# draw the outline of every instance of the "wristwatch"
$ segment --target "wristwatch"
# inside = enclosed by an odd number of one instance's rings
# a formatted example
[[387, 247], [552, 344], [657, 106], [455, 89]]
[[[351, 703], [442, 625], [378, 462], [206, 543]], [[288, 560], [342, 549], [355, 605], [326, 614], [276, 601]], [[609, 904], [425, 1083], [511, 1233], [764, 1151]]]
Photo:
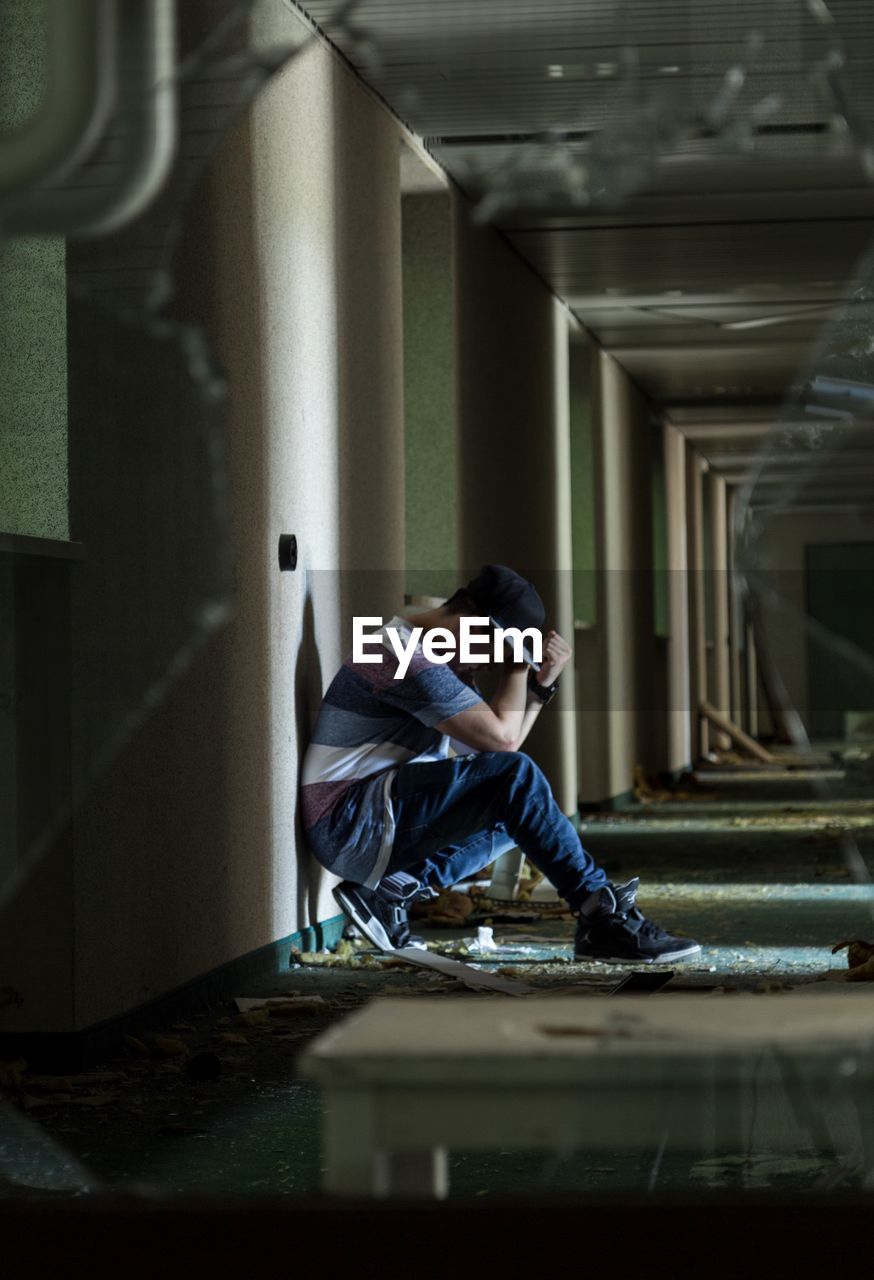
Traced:
[[550, 702], [558, 691], [560, 683], [558, 679], [548, 686], [539, 684], [536, 679], [536, 674], [533, 668], [529, 670], [528, 685], [529, 689], [540, 702], [544, 705]]

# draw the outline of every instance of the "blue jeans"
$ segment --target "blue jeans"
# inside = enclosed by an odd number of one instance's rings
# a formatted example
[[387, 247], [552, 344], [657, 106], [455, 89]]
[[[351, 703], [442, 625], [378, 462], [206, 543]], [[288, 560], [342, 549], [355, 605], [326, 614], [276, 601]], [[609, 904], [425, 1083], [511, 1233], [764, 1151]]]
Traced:
[[397, 828], [386, 874], [402, 870], [429, 887], [447, 887], [473, 875], [506, 850], [518, 846], [536, 867], [541, 870], [574, 910], [578, 908], [589, 894], [607, 883], [607, 876], [582, 845], [579, 834], [557, 805], [546, 777], [529, 756], [519, 752], [485, 752], [432, 762], [414, 763], [400, 767], [391, 787]]

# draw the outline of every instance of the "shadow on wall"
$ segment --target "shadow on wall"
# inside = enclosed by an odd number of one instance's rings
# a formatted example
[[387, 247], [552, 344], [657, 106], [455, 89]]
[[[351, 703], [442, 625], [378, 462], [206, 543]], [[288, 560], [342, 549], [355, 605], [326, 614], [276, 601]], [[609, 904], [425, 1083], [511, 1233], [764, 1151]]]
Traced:
[[308, 851], [302, 830], [299, 801], [301, 767], [322, 699], [322, 669], [316, 640], [314, 611], [312, 597], [308, 593], [304, 600], [294, 683], [295, 721], [298, 751], [298, 783], [295, 801], [295, 844], [298, 851], [299, 889], [297, 907], [297, 925], [300, 930], [318, 919], [318, 903], [321, 884], [326, 873]]

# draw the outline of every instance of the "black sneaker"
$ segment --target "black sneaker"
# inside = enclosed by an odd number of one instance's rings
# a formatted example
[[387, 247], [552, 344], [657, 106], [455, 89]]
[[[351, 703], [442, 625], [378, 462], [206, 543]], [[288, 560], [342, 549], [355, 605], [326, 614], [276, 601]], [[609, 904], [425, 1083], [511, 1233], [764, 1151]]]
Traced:
[[376, 890], [344, 880], [332, 890], [337, 903], [358, 929], [378, 948], [384, 951], [390, 951], [407, 947], [424, 947], [424, 940], [410, 933], [408, 919], [408, 904], [414, 894], [402, 899], [377, 885]]
[[635, 903], [640, 878], [635, 878], [623, 885], [608, 885], [592, 893], [579, 912], [574, 948], [575, 958], [614, 962], [655, 963], [671, 962], [699, 953], [700, 945], [692, 940], [674, 937], [646, 918]]

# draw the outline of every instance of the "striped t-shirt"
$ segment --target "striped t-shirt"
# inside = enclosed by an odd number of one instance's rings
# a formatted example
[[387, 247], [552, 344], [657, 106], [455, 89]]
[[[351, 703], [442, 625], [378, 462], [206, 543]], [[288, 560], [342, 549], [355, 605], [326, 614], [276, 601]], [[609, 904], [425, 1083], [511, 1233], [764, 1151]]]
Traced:
[[[373, 886], [381, 878], [389, 861], [394, 833], [394, 816], [390, 786], [400, 764], [446, 759], [451, 752], [450, 738], [432, 726], [481, 702], [481, 697], [446, 665], [429, 662], [418, 645], [402, 680], [394, 678], [399, 663], [384, 629], [381, 663], [354, 663], [350, 654], [326, 691], [303, 762], [301, 794], [302, 825], [307, 842], [319, 862], [342, 877]], [[389, 623], [407, 643], [411, 624], [396, 615]]]

